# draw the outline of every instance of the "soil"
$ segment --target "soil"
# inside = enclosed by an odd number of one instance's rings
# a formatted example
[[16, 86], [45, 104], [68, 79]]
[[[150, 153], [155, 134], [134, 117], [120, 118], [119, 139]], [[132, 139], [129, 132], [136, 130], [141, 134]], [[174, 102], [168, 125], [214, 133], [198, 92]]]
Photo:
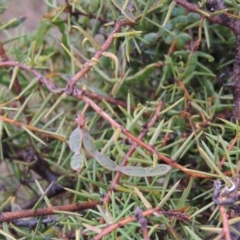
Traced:
[[[6, 6], [8, 7], [3, 14], [0, 15], [0, 24], [4, 24], [14, 18], [26, 17], [26, 20], [22, 23], [21, 28], [23, 28], [24, 29], [26, 33], [34, 31], [38, 23], [41, 19], [44, 13], [45, 9], [45, 1], [43, 0], [20, 0], [22, 1], [16, 0], [0, 0], [0, 6]], [[4, 37], [4, 31], [2, 31], [1, 36]]]

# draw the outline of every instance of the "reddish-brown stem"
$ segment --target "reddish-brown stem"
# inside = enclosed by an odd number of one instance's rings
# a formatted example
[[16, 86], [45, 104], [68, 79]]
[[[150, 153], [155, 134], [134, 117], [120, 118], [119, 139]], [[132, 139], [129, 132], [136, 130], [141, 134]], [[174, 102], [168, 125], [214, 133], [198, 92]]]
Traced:
[[122, 27], [128, 25], [132, 25], [132, 22], [131, 22], [127, 20], [122, 20], [124, 21], [116, 21], [114, 29], [107, 39], [102, 45], [95, 53], [91, 60], [84, 64], [83, 68], [74, 76], [71, 78], [68, 84], [67, 89], [71, 92], [72, 92], [74, 87], [77, 82], [78, 81], [90, 70], [102, 55], [102, 53], [106, 51], [112, 44], [115, 38], [114, 39], [114, 34], [120, 31]]
[[48, 89], [49, 90], [54, 93], [60, 93], [64, 92], [64, 89], [57, 89], [55, 85], [56, 84], [54, 84], [46, 79], [46, 78], [37, 71], [36, 70], [29, 67], [16, 61], [6, 61], [4, 62], [0, 62], [0, 67], [13, 67], [18, 66], [20, 69], [25, 70], [29, 72], [35, 76], [38, 80], [41, 83], [45, 85]]
[[229, 228], [228, 219], [225, 206], [224, 205], [220, 205], [219, 208], [220, 208], [220, 212], [222, 217], [223, 225], [223, 233], [225, 236], [225, 240], [231, 240], [230, 232]]
[[22, 210], [14, 212], [2, 212], [0, 215], [0, 223], [5, 222], [7, 222], [16, 219], [30, 217], [46, 216], [51, 215], [58, 214], [57, 210], [58, 211], [70, 211], [68, 212], [76, 211], [80, 211], [82, 210], [95, 208], [98, 204], [101, 204], [101, 202], [97, 201], [93, 201], [91, 202], [90, 202], [75, 204], [59, 206], [44, 208], [42, 208], [34, 210]]
[[[146, 128], [144, 128], [140, 134], [139, 133], [138, 139], [141, 140], [145, 137], [150, 127], [152, 127], [156, 122], [159, 118], [160, 113], [163, 103], [161, 102], [160, 101], [155, 111], [155, 113], [153, 117], [149, 123], [147, 124]], [[122, 174], [121, 172], [117, 172], [112, 182], [109, 190], [105, 196], [103, 200], [104, 203], [106, 203], [110, 201], [110, 194], [115, 187], [117, 185]], [[128, 160], [132, 155], [135, 151], [138, 145], [134, 142], [131, 147], [123, 158], [123, 161], [121, 162], [121, 166], [125, 166], [126, 165]]]
[[[32, 131], [38, 132], [48, 137], [49, 137], [49, 134], [45, 132], [44, 131], [44, 130], [38, 128], [31, 125], [28, 125], [17, 121], [3, 116], [0, 116], [0, 120], [4, 121], [5, 122], [11, 123], [11, 124], [19, 127], [23, 127], [24, 129], [24, 127]], [[54, 134], [52, 134], [51, 137], [53, 137], [61, 141], [63, 141], [66, 139], [60, 135]]]
[[[236, 136], [228, 147], [227, 150], [230, 152], [231, 151], [238, 140], [239, 138], [240, 137]], [[227, 158], [226, 155], [224, 155], [221, 160], [219, 164], [218, 163], [218, 168], [221, 169], [222, 165], [223, 165]]]
[[[16, 75], [15, 80], [13, 84], [14, 88], [14, 89], [17, 95], [19, 95], [22, 91], [19, 81], [18, 77]], [[5, 61], [9, 61], [9, 58], [6, 53], [3, 47], [3, 45], [0, 41], [0, 57], [1, 57], [3, 62]], [[27, 123], [30, 123], [31, 121], [31, 116], [30, 118], [27, 114], [27, 104], [23, 110], [23, 112], [25, 115]], [[19, 102], [23, 105], [25, 101], [26, 100], [24, 95], [22, 95], [21, 97], [20, 95]], [[9, 74], [11, 78], [13, 74], [13, 71], [10, 71]]]
[[[18, 66], [20, 69], [25, 70], [31, 73], [32, 74], [44, 85], [54, 94], [59, 94], [59, 95], [65, 91], [65, 89], [61, 88], [57, 88], [53, 83], [48, 81], [45, 77], [35, 70], [25, 65], [15, 61], [6, 61], [4, 62], [0, 62], [0, 67], [13, 67]], [[109, 96], [105, 96], [98, 94], [89, 92], [85, 90], [81, 92], [85, 93], [83, 94], [93, 99], [99, 100], [100, 101], [105, 100], [110, 103], [124, 107], [128, 106], [127, 105], [126, 102], [124, 102], [115, 98]], [[130, 108], [135, 111], [136, 107], [131, 105]]]
[[[110, 225], [104, 229], [102, 229], [101, 233], [91, 239], [94, 240], [99, 240], [103, 238], [103, 237], [107, 235], [114, 230], [123, 226], [127, 224], [128, 223], [135, 221], [137, 219], [133, 216], [130, 216], [118, 222], [111, 225]], [[177, 218], [179, 218], [186, 221], [188, 220], [188, 216], [185, 214], [184, 214], [177, 212], [172, 212], [160, 211], [162, 210], [158, 207], [155, 208], [149, 209], [141, 213], [144, 217], [157, 213], [160, 215], [173, 216]]]

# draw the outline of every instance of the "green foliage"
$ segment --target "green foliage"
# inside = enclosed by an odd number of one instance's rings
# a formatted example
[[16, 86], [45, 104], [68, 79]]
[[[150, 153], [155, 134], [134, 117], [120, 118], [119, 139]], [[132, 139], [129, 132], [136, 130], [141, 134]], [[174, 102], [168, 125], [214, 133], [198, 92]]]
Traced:
[[[87, 208], [76, 213], [70, 210], [55, 210], [55, 221], [44, 225], [44, 217], [30, 219], [39, 221], [32, 229], [7, 221], [1, 224], [0, 235], [8, 239], [92, 239], [104, 229], [108, 229], [103, 239], [144, 239], [140, 222], [129, 218], [135, 214], [136, 207], [140, 207], [143, 212], [150, 208], [161, 208], [150, 214], [146, 214], [148, 235], [153, 239], [204, 239], [220, 232], [219, 207], [212, 202], [212, 180], [220, 179], [230, 188], [231, 182], [226, 176], [226, 171], [231, 178], [236, 174], [239, 156], [239, 125], [229, 121], [232, 105], [231, 90], [223, 88], [217, 77], [222, 73], [227, 73], [227, 81], [231, 80], [232, 65], [235, 52], [234, 40], [229, 29], [203, 21], [198, 13], [189, 12], [168, 0], [159, 1], [149, 0], [118, 1], [114, 0], [87, 0], [66, 1], [69, 5], [51, 0], [45, 2], [45, 13], [36, 26], [35, 30], [28, 34], [24, 32], [24, 17], [19, 19], [10, 18], [5, 22], [1, 22], [0, 29], [3, 47], [9, 59], [28, 66], [30, 70], [24, 69], [17, 64], [6, 66], [0, 65], [0, 104], [1, 109], [0, 122], [0, 172], [0, 209], [11, 211], [17, 206], [18, 210], [35, 197], [38, 199], [29, 209], [73, 204], [97, 201], [94, 209]], [[105, 168], [85, 150], [80, 156], [79, 143], [72, 142], [74, 133], [76, 115], [85, 113], [88, 130], [100, 155], [113, 160], [120, 167], [130, 148], [136, 144], [136, 148], [128, 159], [127, 165], [143, 167], [159, 164], [169, 164], [165, 158], [176, 162], [171, 171], [161, 178], [157, 177], [152, 178], [122, 175], [111, 188], [116, 172]], [[90, 70], [80, 78], [76, 85], [85, 96], [94, 101], [101, 110], [97, 110], [81, 96], [77, 98], [64, 92], [69, 80], [85, 68], [90, 63]], [[50, 85], [55, 84], [58, 89], [50, 89], [33, 74], [32, 69], [44, 76]], [[51, 181], [62, 189], [60, 194], [47, 195]], [[107, 50], [102, 52], [99, 59], [94, 57], [108, 40], [112, 35], [112, 42]], [[116, 21], [129, 21], [117, 32], [112, 32]], [[239, 5], [229, 1], [229, 12], [233, 13]], [[139, 142], [131, 136], [137, 137], [147, 129], [147, 133]], [[148, 126], [157, 111], [158, 118], [153, 125]], [[0, 7], [1, 14], [9, 11], [3, 3]], [[123, 224], [112, 229], [114, 222]], [[42, 162], [40, 167], [35, 167], [40, 158]], [[120, 222], [125, 218], [130, 220], [126, 223]], [[222, 168], [219, 163], [225, 157]], [[4, 51], [0, 50], [1, 61]], [[103, 196], [110, 196], [108, 202]]]

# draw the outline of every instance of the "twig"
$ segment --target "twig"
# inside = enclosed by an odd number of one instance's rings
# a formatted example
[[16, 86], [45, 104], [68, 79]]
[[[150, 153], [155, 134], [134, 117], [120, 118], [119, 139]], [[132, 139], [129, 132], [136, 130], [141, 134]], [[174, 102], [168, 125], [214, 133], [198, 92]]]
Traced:
[[93, 201], [91, 202], [90, 202], [75, 204], [59, 206], [50, 207], [46, 208], [41, 208], [34, 210], [22, 210], [14, 212], [4, 212], [0, 214], [0, 223], [7, 222], [11, 221], [11, 220], [29, 217], [34, 217], [45, 216], [57, 214], [59, 213], [56, 211], [67, 211], [71, 212], [76, 211], [80, 211], [82, 210], [95, 208], [98, 204], [101, 204], [101, 202], [97, 201]]
[[49, 90], [54, 93], [57, 94], [57, 93], [60, 94], [64, 92], [64, 89], [57, 88], [53, 83], [49, 81], [42, 75], [37, 71], [36, 70], [29, 67], [16, 61], [6, 61], [4, 62], [0, 62], [0, 67], [13, 67], [18, 66], [19, 68], [27, 71], [34, 75], [38, 80], [41, 83], [45, 85], [48, 89]]
[[[9, 57], [7, 55], [5, 51], [2, 43], [0, 41], [0, 57], [1, 57], [3, 62], [5, 61], [9, 61]], [[18, 77], [16, 75], [15, 80], [13, 84], [16, 94], [18, 94], [19, 95], [22, 91], [21, 85], [20, 85]], [[25, 115], [27, 123], [30, 123], [31, 121], [31, 117], [27, 115], [27, 109], [28, 107], [27, 104], [23, 110], [23, 112]], [[19, 102], [22, 104], [20, 105], [24, 105], [24, 103], [26, 99], [24, 95], [22, 95], [21, 97], [20, 95]], [[12, 69], [9, 73], [10, 77], [12, 77], [13, 73]]]
[[[158, 105], [156, 108], [155, 113], [153, 117], [149, 123], [147, 125], [141, 132], [138, 137], [139, 140], [141, 140], [145, 137], [148, 132], [149, 128], [153, 126], [159, 118], [160, 112], [162, 108], [163, 103], [161, 102], [160, 101]], [[108, 191], [103, 200], [104, 203], [106, 203], [110, 201], [110, 194], [118, 183], [120, 178], [122, 174], [121, 172], [117, 172], [117, 173], [114, 178]], [[134, 142], [131, 147], [128, 151], [123, 158], [122, 163], [121, 161], [121, 166], [125, 166], [126, 165], [128, 160], [132, 155], [135, 151], [138, 145]]]
[[[236, 136], [228, 147], [227, 149], [229, 153], [231, 150], [232, 150], [235, 144], [239, 139], [239, 136]], [[223, 165], [227, 158], [226, 155], [224, 155], [218, 165], [218, 168], [221, 169], [222, 165]]]
[[68, 83], [66, 90], [67, 94], [71, 95], [72, 91], [73, 92], [75, 84], [93, 67], [98, 61], [102, 55], [102, 53], [106, 51], [112, 44], [115, 38], [114, 39], [114, 34], [120, 31], [122, 27], [128, 25], [132, 25], [132, 22], [131, 22], [127, 20], [122, 20], [124, 21], [117, 21], [115, 24], [115, 25], [114, 29], [106, 40], [102, 45], [99, 50], [97, 50], [91, 60], [84, 64], [82, 68], [76, 75], [72, 77]]
[[[41, 133], [41, 134], [46, 136], [48, 137], [51, 135], [47, 133], [43, 130], [39, 128], [35, 127], [34, 126], [25, 124], [13, 119], [2, 116], [0, 116], [0, 120], [4, 122], [6, 122], [19, 127], [26, 128], [32, 131]], [[50, 136], [57, 139], [60, 141], [65, 141], [65, 138], [60, 135], [56, 134], [54, 134], [54, 133]], [[0, 105], [1, 107], [1, 103]]]
[[218, 180], [214, 181], [214, 185], [213, 200], [215, 204], [220, 205], [219, 207], [223, 223], [223, 234], [225, 235], [225, 239], [227, 240], [231, 240], [230, 229], [229, 230], [228, 217], [226, 211], [225, 205], [233, 205], [238, 199], [239, 178], [239, 174], [237, 174], [237, 176], [232, 180], [232, 184], [233, 184], [232, 188], [230, 189], [227, 187], [226, 187], [221, 190], [221, 182]]
[[223, 225], [223, 232], [225, 236], [225, 240], [231, 240], [231, 237], [229, 228], [228, 219], [225, 206], [223, 205], [221, 205], [220, 208], [220, 212], [222, 217]]
[[[47, 87], [49, 91], [56, 95], [60, 95], [66, 90], [63, 88], [57, 88], [57, 87], [54, 83], [50, 82], [42, 75], [37, 71], [25, 65], [15, 61], [6, 61], [4, 62], [0, 62], [0, 67], [14, 67], [18, 66], [20, 69], [25, 70], [34, 75], [39, 81], [41, 83]], [[128, 106], [127, 105], [126, 102], [124, 102], [113, 97], [109, 96], [104, 96], [96, 93], [92, 93], [85, 90], [81, 90], [85, 95], [93, 99], [99, 100], [100, 101], [105, 100], [110, 103], [124, 107]], [[132, 105], [129, 107], [133, 110], [137, 109], [136, 108], [136, 107]], [[1, 103], [0, 105], [1, 107]]]
[[[103, 237], [107, 235], [114, 230], [123, 226], [127, 224], [136, 220], [136, 217], [134, 216], [130, 216], [126, 218], [103, 229], [102, 229], [101, 233], [91, 239], [94, 240], [99, 240], [103, 238]], [[164, 211], [163, 211], [158, 207], [150, 209], [149, 209], [141, 213], [145, 217], [153, 214], [156, 213], [160, 215], [168, 216], [172, 216], [178, 218], [182, 221], [187, 221], [189, 220], [187, 215], [182, 213], [169, 211], [170, 212]]]

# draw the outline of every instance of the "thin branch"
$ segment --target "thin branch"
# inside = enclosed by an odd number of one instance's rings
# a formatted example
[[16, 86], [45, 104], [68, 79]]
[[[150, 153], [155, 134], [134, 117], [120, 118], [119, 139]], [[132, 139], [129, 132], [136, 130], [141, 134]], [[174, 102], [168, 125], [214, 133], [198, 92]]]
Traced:
[[222, 231], [224, 235], [226, 240], [231, 240], [230, 230], [229, 227], [228, 218], [225, 205], [233, 205], [237, 200], [238, 202], [238, 191], [240, 182], [240, 178], [238, 173], [237, 176], [231, 180], [232, 185], [233, 185], [230, 190], [226, 185], [221, 191], [221, 184], [220, 180], [215, 180], [214, 183], [214, 187], [213, 196], [212, 198], [214, 203], [218, 205], [219, 205], [219, 207], [223, 223], [223, 231]]
[[[93, 240], [99, 240], [110, 233], [114, 230], [123, 226], [131, 222], [136, 221], [136, 217], [134, 216], [130, 216], [126, 218], [106, 227], [107, 228], [102, 229], [101, 233], [91, 239]], [[172, 216], [177, 218], [181, 220], [182, 221], [188, 221], [189, 219], [187, 215], [182, 213], [169, 211], [170, 212], [164, 211], [163, 211], [158, 207], [150, 209], [149, 209], [143, 212], [142, 211], [142, 216], [146, 217], [147, 216], [152, 215], [155, 213], [157, 213], [160, 217], [161, 215], [168, 216]]]
[[[156, 108], [155, 113], [152, 119], [151, 120], [141, 132], [138, 137], [139, 140], [141, 140], [146, 136], [148, 132], [150, 127], [154, 126], [154, 125], [159, 118], [163, 103], [161, 102], [160, 101], [158, 105]], [[110, 201], [110, 194], [115, 188], [115, 187], [119, 182], [120, 178], [122, 174], [121, 172], [117, 172], [106, 195], [105, 196], [103, 202], [106, 203]], [[135, 151], [138, 146], [135, 142], [134, 142], [131, 147], [128, 151], [123, 158], [122, 163], [121, 161], [121, 166], [125, 166], [127, 164], [129, 157], [133, 156], [132, 155]]]
[[225, 238], [225, 240], [231, 240], [231, 237], [229, 228], [228, 219], [226, 211], [226, 207], [224, 205], [220, 205], [220, 211], [223, 223], [223, 231]]
[[[47, 133], [43, 130], [39, 128], [35, 127], [34, 126], [25, 124], [13, 119], [8, 118], [0, 115], [0, 120], [4, 121], [2, 122], [7, 122], [11, 124], [19, 127], [26, 128], [32, 131], [41, 133], [41, 134], [46, 136], [47, 137], [52, 136], [50, 137], [55, 138], [62, 142], [66, 140], [65, 139], [63, 136], [56, 134], [54, 134], [54, 133], [50, 135], [51, 134]], [[0, 106], [1, 108], [1, 103]]]
[[0, 214], [0, 223], [12, 221], [12, 220], [17, 219], [29, 217], [33, 217], [46, 216], [51, 215], [58, 214], [58, 211], [67, 211], [71, 212], [78, 211], [82, 211], [82, 210], [95, 208], [98, 204], [101, 204], [101, 202], [97, 201], [94, 201], [90, 202], [75, 204], [59, 206], [50, 207], [46, 208], [41, 208], [34, 210], [22, 210], [14, 212], [4, 212]]
[[74, 87], [79, 80], [93, 67], [100, 58], [101, 57], [103, 52], [107, 51], [107, 50], [112, 44], [115, 38], [114, 39], [114, 34], [120, 31], [122, 27], [128, 25], [132, 25], [132, 22], [131, 22], [127, 20], [122, 20], [124, 21], [117, 21], [115, 24], [114, 30], [111, 33], [107, 39], [102, 45], [99, 50], [97, 50], [92, 58], [88, 62], [84, 64], [82, 68], [76, 75], [72, 77], [68, 83], [66, 92], [67, 91], [69, 95], [73, 92]]
[[[21, 87], [20, 82], [17, 76], [16, 76], [13, 84], [16, 94], [18, 95], [22, 92], [22, 88]], [[9, 57], [7, 55], [5, 51], [2, 43], [0, 41], [0, 57], [1, 57], [3, 62], [8, 61], [9, 61]], [[25, 115], [27, 123], [30, 123], [31, 121], [31, 117], [27, 115], [27, 109], [28, 107], [27, 104], [23, 110], [23, 112]], [[24, 105], [26, 99], [24, 95], [22, 95], [21, 97], [20, 95], [19, 102], [22, 104], [20, 105]], [[9, 73], [9, 74], [11, 78], [13, 74], [13, 70], [12, 69]]]
[[[236, 136], [232, 141], [230, 145], [228, 146], [227, 151], [230, 152], [234, 147], [236, 143], [239, 139], [239, 136]], [[224, 155], [218, 165], [218, 168], [221, 169], [227, 158], [227, 157], [228, 156]]]
[[42, 75], [37, 71], [36, 70], [29, 67], [16, 61], [7, 61], [3, 62], [0, 62], [0, 67], [13, 67], [18, 66], [20, 69], [25, 70], [29, 72], [35, 76], [37, 78], [39, 82], [43, 84], [52, 92], [56, 94], [60, 94], [64, 92], [64, 89], [57, 88], [54, 83], [53, 83], [49, 81]]
[[[25, 65], [15, 61], [7, 61], [3, 62], [0, 62], [0, 67], [14, 67], [18, 66], [20, 69], [25, 70], [34, 75], [39, 81], [41, 83], [47, 87], [52, 93], [58, 95], [62, 94], [65, 90], [64, 88], [57, 88], [57, 87], [54, 83], [50, 82], [42, 75], [37, 71]], [[128, 106], [127, 105], [126, 102], [124, 102], [113, 97], [108, 96], [104, 96], [96, 93], [92, 93], [85, 90], [80, 90], [87, 96], [93, 99], [99, 100], [100, 101], [105, 100], [110, 103], [124, 107]], [[136, 108], [136, 107], [132, 105], [129, 107], [133, 110], [137, 109]], [[0, 105], [1, 107], [1, 103]]]

